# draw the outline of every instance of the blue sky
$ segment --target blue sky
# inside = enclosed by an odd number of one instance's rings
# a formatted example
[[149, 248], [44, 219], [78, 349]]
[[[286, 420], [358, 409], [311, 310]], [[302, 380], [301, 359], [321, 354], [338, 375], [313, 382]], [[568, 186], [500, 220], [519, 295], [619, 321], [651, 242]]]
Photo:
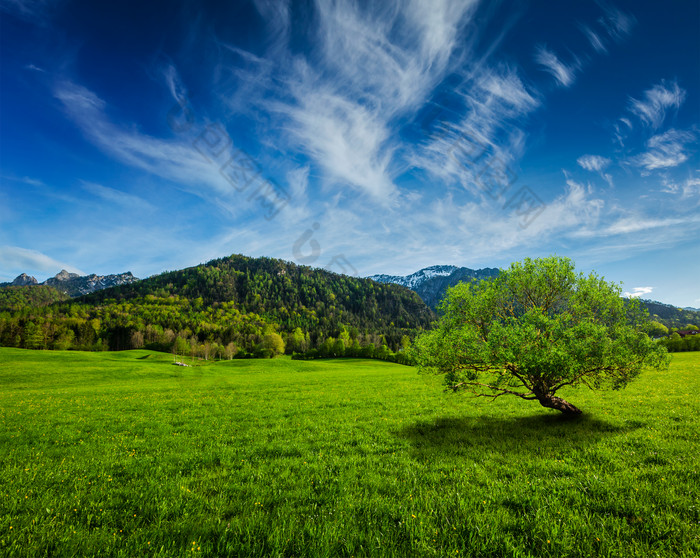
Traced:
[[406, 274], [433, 264], [505, 268], [513, 260], [556, 254], [571, 257], [582, 271], [594, 271], [622, 284], [625, 292], [681, 306], [700, 306], [700, 2], [575, 2], [382, 1], [120, 2], [110, 3], [55, 0], [0, 0], [0, 282], [26, 271], [42, 281], [63, 268], [81, 273], [115, 273], [130, 270], [140, 278], [235, 253], [279, 258], [364, 276], [377, 273]]

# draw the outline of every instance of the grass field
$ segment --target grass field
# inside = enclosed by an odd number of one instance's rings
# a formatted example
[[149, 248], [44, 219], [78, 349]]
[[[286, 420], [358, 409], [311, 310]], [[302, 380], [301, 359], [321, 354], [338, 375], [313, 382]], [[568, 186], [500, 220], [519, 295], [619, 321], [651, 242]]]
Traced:
[[501, 398], [495, 402], [442, 392], [439, 378], [420, 376], [411, 368], [375, 361], [347, 360], [326, 361], [254, 360], [213, 363], [189, 368], [174, 367], [171, 356], [139, 350], [120, 353], [44, 352], [0, 348], [0, 556], [442, 556], [663, 557], [700, 555], [700, 353], [674, 354], [670, 372], [648, 372], [622, 392], [570, 391], [563, 395], [587, 413], [581, 421], [567, 422], [535, 403]]

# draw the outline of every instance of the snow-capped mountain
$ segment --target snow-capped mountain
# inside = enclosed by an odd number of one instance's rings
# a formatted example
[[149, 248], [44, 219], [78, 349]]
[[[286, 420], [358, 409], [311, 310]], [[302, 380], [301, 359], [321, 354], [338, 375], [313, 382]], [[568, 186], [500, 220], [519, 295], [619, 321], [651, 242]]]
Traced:
[[444, 296], [448, 288], [464, 281], [475, 281], [495, 277], [500, 271], [496, 268], [488, 268], [476, 270], [448, 265], [438, 265], [425, 268], [407, 276], [377, 275], [368, 277], [380, 283], [395, 283], [414, 290], [424, 301], [428, 306], [435, 309]]
[[382, 274], [370, 276], [369, 278], [382, 283], [395, 283], [409, 288], [413, 290], [421, 284], [435, 277], [445, 277], [450, 275], [459, 268], [455, 266], [447, 265], [436, 265], [422, 269], [408, 276], [395, 276]]

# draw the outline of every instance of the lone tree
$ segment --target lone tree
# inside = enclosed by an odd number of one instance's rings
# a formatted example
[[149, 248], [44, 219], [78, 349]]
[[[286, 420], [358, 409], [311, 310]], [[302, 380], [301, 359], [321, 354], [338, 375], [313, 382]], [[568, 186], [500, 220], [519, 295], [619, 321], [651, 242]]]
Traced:
[[567, 415], [580, 415], [579, 409], [555, 394], [564, 386], [585, 385], [592, 389], [625, 387], [646, 366], [660, 368], [668, 366], [669, 358], [664, 347], [652, 341], [646, 333], [648, 317], [636, 299], [626, 301], [621, 298], [621, 288], [592, 273], [587, 276], [576, 273], [573, 262], [567, 258], [551, 257], [514, 263], [492, 280], [470, 283], [461, 283], [450, 289], [440, 308], [442, 314], [435, 329], [418, 336], [414, 346], [414, 355], [421, 371], [445, 374], [447, 387], [455, 391], [468, 389], [478, 396], [495, 398], [508, 394], [527, 400], [537, 400], [542, 406], [558, 410]]

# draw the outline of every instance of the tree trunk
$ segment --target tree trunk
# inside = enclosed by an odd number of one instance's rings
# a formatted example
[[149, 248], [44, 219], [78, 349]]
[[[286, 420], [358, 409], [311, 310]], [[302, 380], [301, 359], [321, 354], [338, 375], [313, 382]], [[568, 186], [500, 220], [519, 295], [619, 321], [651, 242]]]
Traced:
[[562, 398], [547, 394], [538, 397], [538, 401], [543, 407], [555, 409], [563, 413], [564, 415], [572, 417], [577, 416], [582, 414], [582, 411]]

